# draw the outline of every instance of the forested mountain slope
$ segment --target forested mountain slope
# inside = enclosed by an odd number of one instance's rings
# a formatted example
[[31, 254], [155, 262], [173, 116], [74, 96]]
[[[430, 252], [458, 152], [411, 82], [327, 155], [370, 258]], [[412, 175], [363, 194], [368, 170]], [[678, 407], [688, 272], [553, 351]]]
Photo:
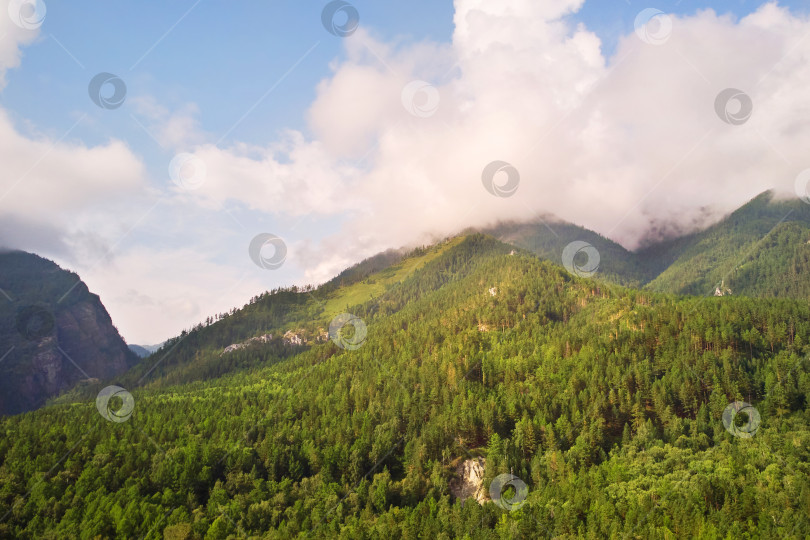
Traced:
[[[368, 336], [357, 348], [333, 339], [290, 351], [275, 343], [258, 343], [245, 350], [255, 361], [220, 377], [173, 385], [169, 369], [158, 386], [149, 378], [131, 389], [136, 407], [126, 422], [105, 421], [92, 400], [63, 403], [2, 420], [0, 446], [0, 536], [40, 538], [91, 537], [204, 538], [346, 538], [729, 537], [803, 538], [810, 534], [810, 433], [808, 429], [810, 306], [789, 299], [691, 298], [636, 291], [569, 275], [564, 269], [476, 234], [444, 245], [372, 299], [349, 307], [367, 326]], [[479, 454], [486, 457], [485, 484], [510, 471], [527, 485], [525, 500], [512, 507], [453, 500], [448, 489], [457, 463]], [[254, 304], [206, 328], [213, 333], [239, 320], [238, 328], [264, 331], [272, 322], [271, 294], [261, 311]], [[324, 302], [290, 297], [277, 309], [279, 322], [288, 306], [294, 323], [311, 314], [320, 325]], [[723, 415], [736, 400], [754, 405], [761, 422], [724, 423]], [[383, 279], [384, 271], [333, 291], [327, 302]], [[398, 262], [400, 270], [427, 253], [417, 253]], [[216, 338], [199, 336], [213, 350]], [[173, 365], [170, 352], [162, 364]]]
[[810, 216], [810, 206], [799, 200], [774, 201], [772, 193], [764, 193], [705, 231], [640, 252], [638, 256], [648, 259], [677, 255], [676, 259], [659, 275], [646, 286], [652, 290], [701, 295], [713, 294], [718, 286], [724, 285], [734, 294], [752, 296], [777, 296], [810, 299]]
[[597, 248], [600, 258], [597, 279], [648, 290], [702, 296], [713, 295], [717, 291], [745, 296], [798, 298], [810, 301], [810, 205], [798, 200], [775, 200], [772, 192], [765, 192], [714, 225], [702, 231], [650, 245], [636, 252], [632, 252], [594, 232], [572, 224], [548, 219], [525, 223], [504, 223], [484, 231], [499, 239], [532, 252], [559, 265], [565, 246], [574, 241], [585, 241]]
[[[426, 248], [419, 248], [408, 252], [391, 250], [372, 257], [346, 270], [320, 287], [294, 287], [266, 292], [251, 299], [249, 304], [226, 313], [216, 314], [187, 332], [168, 340], [156, 351], [117, 380], [125, 386], [145, 384], [156, 385], [174, 384], [217, 377], [236, 369], [252, 366], [272, 358], [281, 359], [298, 353], [312, 345], [326, 341], [329, 324], [335, 316], [380, 297], [387, 289], [396, 286], [432, 260], [463, 241], [460, 236]], [[224, 350], [232, 344], [247, 343], [252, 337], [274, 336], [260, 346], [251, 345], [224, 355]], [[84, 395], [88, 395], [89, 389], [83, 389]], [[75, 398], [75, 394], [65, 398], [68, 400]]]
[[575, 241], [587, 242], [597, 248], [600, 257], [598, 275], [600, 279], [627, 286], [639, 287], [654, 278], [663, 268], [655, 268], [653, 260], [644, 259], [611, 240], [583, 227], [569, 223], [548, 218], [535, 221], [503, 223], [493, 227], [487, 228], [481, 231], [502, 241], [534, 253], [540, 257], [562, 265], [562, 255], [566, 246]]

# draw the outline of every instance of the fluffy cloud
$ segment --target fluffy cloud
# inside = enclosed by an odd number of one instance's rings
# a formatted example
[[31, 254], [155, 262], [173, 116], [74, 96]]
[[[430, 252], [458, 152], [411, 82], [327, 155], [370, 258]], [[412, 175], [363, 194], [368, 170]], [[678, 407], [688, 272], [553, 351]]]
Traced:
[[[214, 145], [197, 121], [198, 110], [190, 104], [172, 111], [152, 98], [131, 99], [135, 114], [165, 149], [192, 153], [206, 169], [205, 181], [195, 186], [146, 187], [141, 161], [119, 140], [97, 147], [21, 136], [0, 113], [0, 156], [6, 168], [0, 186], [5, 190], [24, 177], [6, 199], [0, 200], [1, 230], [27, 231], [22, 247], [33, 250], [57, 239], [74, 253], [81, 248], [107, 253], [111, 240], [125, 234], [154, 199], [164, 200], [159, 221], [143, 224], [157, 240], [148, 248], [122, 245], [118, 257], [101, 265], [76, 268], [104, 298], [116, 322], [135, 340], [156, 341], [274, 285], [250, 274], [241, 282], [251, 230], [223, 236], [200, 225], [221, 225], [223, 207], [255, 215], [267, 214], [290, 230], [305, 220], [327, 240], [291, 241], [284, 279], [311, 282], [323, 282], [353, 262], [386, 248], [427, 241], [472, 226], [549, 214], [592, 228], [633, 249], [651, 235], [686, 231], [705, 225], [769, 187], [792, 194], [795, 175], [807, 168], [809, 106], [804, 95], [810, 78], [810, 21], [770, 2], [741, 20], [707, 10], [671, 19], [672, 32], [662, 45], [647, 44], [634, 33], [621, 38], [612, 57], [606, 58], [597, 35], [569, 21], [583, 0], [455, 0], [455, 31], [450, 43], [389, 43], [362, 29], [343, 41], [347, 55], [320, 84], [308, 112], [309, 134], [289, 131], [272, 144]], [[520, 186], [513, 197], [496, 198], [482, 186], [482, 170], [495, 159], [511, 163], [520, 173]], [[747, 92], [754, 105], [753, 116], [743, 125], [727, 125], [715, 112], [715, 98], [727, 87]], [[35, 38], [1, 23], [14, 39], [0, 42], [0, 74], [19, 63], [19, 47]], [[145, 199], [129, 207], [123, 202], [135, 192]]]
[[199, 109], [197, 105], [192, 103], [183, 105], [177, 110], [172, 111], [152, 96], [136, 96], [129, 101], [134, 110], [133, 116], [155, 140], [158, 144], [167, 149], [179, 150], [191, 146], [204, 143], [206, 136], [198, 120]]
[[21, 47], [32, 42], [38, 37], [38, 33], [35, 28], [31, 29], [24, 28], [17, 24], [14, 24], [11, 17], [6, 15], [9, 13], [9, 0], [3, 0], [0, 5], [0, 91], [5, 85], [5, 74], [8, 69], [14, 68], [19, 66], [22, 54]]
[[[200, 147], [196, 154], [214, 170], [214, 178], [195, 195], [208, 204], [230, 200], [264, 211], [288, 216], [304, 213], [349, 215], [336, 248], [326, 242], [316, 279], [340, 268], [325, 268], [322, 261], [344, 261], [336, 249], [360, 257], [390, 246], [410, 243], [503, 219], [530, 218], [546, 212], [588, 226], [633, 248], [655, 231], [688, 231], [719, 217], [766, 189], [791, 190], [796, 174], [809, 166], [804, 157], [810, 134], [799, 128], [810, 120], [803, 93], [810, 74], [810, 41], [804, 41], [810, 22], [771, 2], [740, 21], [707, 9], [687, 17], [672, 17], [672, 34], [661, 46], [644, 43], [635, 33], [621, 38], [614, 57], [604, 58], [599, 39], [582, 26], [571, 26], [565, 16], [579, 9], [582, 0], [533, 1], [456, 0], [455, 33], [451, 45], [423, 43], [401, 47], [381, 42], [362, 30], [346, 40], [347, 57], [321, 85], [309, 114], [313, 140], [292, 133], [284, 144], [261, 149]], [[514, 197], [498, 199], [482, 188], [481, 170], [494, 159], [509, 162], [520, 171], [521, 183]], [[752, 98], [755, 112], [747, 123], [737, 126], [724, 123], [715, 112], [715, 97], [727, 87], [740, 88]], [[414, 79], [432, 83], [440, 99], [435, 114], [411, 115], [403, 105], [403, 88]], [[420, 92], [412, 97], [417, 107], [429, 104], [430, 96]]]
[[[93, 147], [73, 142], [68, 131], [59, 139], [44, 135], [24, 135], [20, 133], [5, 110], [0, 109], [0, 161], [3, 165], [0, 177], [0, 246], [23, 249], [76, 259], [103, 255], [126, 227], [126, 219], [134, 217], [133, 203], [143, 196], [146, 188], [144, 166], [124, 142], [115, 140]], [[4, 84], [6, 71], [20, 65], [21, 47], [36, 40], [39, 35], [36, 12], [30, 12], [31, 4], [21, 2], [22, 16], [16, 25], [9, 14], [9, 1], [0, 3], [0, 90]]]

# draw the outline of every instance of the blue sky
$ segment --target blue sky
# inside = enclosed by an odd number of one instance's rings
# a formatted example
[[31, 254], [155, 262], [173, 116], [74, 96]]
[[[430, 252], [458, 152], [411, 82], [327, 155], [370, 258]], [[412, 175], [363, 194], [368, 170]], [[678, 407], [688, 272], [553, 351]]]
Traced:
[[[690, 15], [699, 10], [711, 8], [720, 13], [730, 13], [737, 17], [744, 17], [754, 11], [764, 3], [760, 1], [742, 0], [718, 1], [710, 2], [695, 0], [668, 0], [657, 2], [651, 2], [635, 0], [605, 0], [599, 1], [592, 0], [586, 1], [582, 9], [572, 18], [583, 23], [592, 31], [598, 34], [605, 45], [606, 51], [612, 51], [615, 41], [619, 35], [626, 34], [632, 31], [635, 18], [640, 10], [651, 7], [670, 13], [681, 15]], [[780, 5], [788, 7], [797, 13], [806, 13], [810, 7], [810, 1], [806, 0], [779, 1]]]
[[[47, 16], [35, 41], [23, 45], [21, 66], [6, 71], [6, 85], [0, 92], [0, 108], [9, 114], [18, 133], [28, 137], [91, 147], [121, 140], [142, 163], [149, 180], [135, 214], [101, 240], [84, 231], [87, 251], [80, 254], [44, 248], [40, 252], [79, 272], [102, 297], [127, 338], [144, 342], [161, 340], [211, 313], [239, 304], [261, 290], [304, 280], [304, 276], [328, 277], [359, 258], [358, 252], [344, 253], [316, 272], [292, 262], [277, 272], [262, 272], [247, 259], [246, 248], [254, 234], [270, 231], [311, 252], [324, 251], [317, 244], [340, 230], [350, 217], [351, 211], [295, 216], [252, 208], [243, 200], [228, 200], [215, 208], [161, 199], [172, 186], [167, 167], [177, 152], [193, 152], [196, 144], [216, 144], [221, 149], [249, 145], [267, 149], [283, 140], [292, 129], [308, 141], [317, 140], [309, 117], [313, 103], [338, 71], [352, 62], [346, 40], [329, 34], [320, 22], [324, 2], [274, 1], [173, 0], [166, 2], [119, 0], [115, 2], [47, 0]], [[430, 57], [417, 44], [441, 58], [454, 33], [454, 7], [451, 1], [421, 0], [406, 2], [354, 1], [369, 50], [387, 59], [376, 64], [376, 70], [406, 69], [396, 51], [417, 63], [413, 73], [430, 72]], [[757, 10], [763, 2], [738, 1], [706, 2], [683, 0], [650, 4], [627, 0], [588, 0], [579, 11], [565, 18], [573, 30], [581, 23], [600, 38], [602, 54], [610, 60], [623, 39], [633, 35], [635, 17], [643, 8], [654, 7], [676, 15], [690, 15], [707, 8], [741, 18]], [[177, 294], [171, 305], [177, 307], [179, 326], [145, 329], [146, 310], [131, 318], [126, 311], [136, 304], [157, 306], [170, 281], [152, 289], [133, 274], [125, 291], [108, 276], [115, 271], [101, 263], [120, 255], [150, 259], [154, 252], [196, 253], [199, 259], [188, 268], [161, 270], [179, 281], [190, 281], [189, 274], [201, 274], [199, 295], [192, 289]], [[99, 72], [115, 73], [127, 84], [125, 105], [115, 110], [101, 110], [88, 97], [88, 81]], [[157, 131], [162, 120], [182, 112], [194, 137], [187, 145], [166, 143]], [[684, 54], [680, 44], [676, 64], [684, 59], [703, 80], [700, 53]], [[810, 0], [779, 3], [802, 17], [810, 10]], [[235, 293], [224, 290], [215, 303], [204, 295], [245, 279]], [[348, 176], [373, 168], [370, 160]], [[85, 215], [74, 215], [67, 222], [84, 223]], [[280, 154], [274, 158], [280, 165], [293, 158]], [[680, 139], [669, 143], [678, 158]], [[55, 231], [45, 228], [37, 238], [53, 236]], [[704, 83], [679, 79], [690, 88]], [[355, 155], [346, 157], [352, 163], [364, 162]], [[202, 269], [201, 259], [214, 265]], [[655, 67], [655, 56], [644, 61]], [[405, 234], [391, 239], [395, 246]], [[652, 55], [649, 47], [639, 54]]]
[[[39, 127], [52, 127], [58, 131], [69, 128], [78, 112], [96, 112], [87, 97], [86, 86], [90, 77], [101, 70], [117, 74], [127, 82], [129, 95], [156, 95], [170, 103], [198, 103], [204, 128], [215, 134], [223, 133], [312, 46], [318, 46], [233, 134], [241, 140], [262, 141], [274, 139], [276, 129], [305, 128], [304, 113], [314, 97], [317, 82], [329, 74], [329, 63], [342, 54], [342, 40], [325, 32], [320, 19], [320, 2], [268, 2], [176, 1], [167, 2], [48, 2], [47, 18], [39, 42], [25, 49], [24, 68], [13, 72], [1, 102]], [[448, 41], [452, 31], [452, 3], [422, 1], [390, 4], [381, 9], [378, 2], [356, 2], [363, 24], [386, 37], [399, 37], [409, 41], [426, 39]], [[139, 145], [142, 139], [121, 110], [117, 116], [104, 115], [104, 125], [95, 131], [77, 131], [83, 140], [91, 141], [128, 132]], [[155, 43], [177, 23], [160, 43]]]
[[[277, 131], [288, 128], [306, 130], [305, 112], [315, 97], [316, 84], [330, 73], [330, 63], [343, 55], [341, 39], [325, 32], [319, 20], [323, 2], [178, 0], [166, 2], [73, 0], [69, 2], [51, 0], [38, 42], [25, 48], [22, 68], [11, 71], [7, 87], [0, 95], [0, 104], [12, 111], [20, 125], [29, 122], [38, 130], [61, 136], [83, 112], [99, 119], [90, 126], [80, 126], [72, 134], [90, 145], [113, 136], [126, 139], [141, 153], [162, 164], [160, 153], [122, 107], [115, 113], [97, 110], [87, 98], [87, 82], [96, 72], [105, 71], [119, 75], [128, 85], [128, 96], [157, 95], [168, 105], [192, 102], [199, 106], [202, 128], [219, 138], [311, 47], [317, 47], [231, 134], [231, 139], [261, 143], [276, 139]], [[361, 14], [361, 24], [382, 39], [409, 42], [427, 40], [449, 43], [453, 30], [453, 2], [430, 0], [387, 2], [357, 0], [353, 3]], [[762, 2], [740, 0], [736, 1], [704, 2], [695, 0], [665, 1], [654, 4], [619, 0], [588, 0], [570, 20], [583, 23], [602, 39], [604, 51], [611, 53], [618, 37], [632, 32], [637, 11], [652, 5], [669, 13], [688, 14], [707, 8], [741, 17], [755, 10]], [[780, 1], [800, 14], [807, 11], [810, 1]]]

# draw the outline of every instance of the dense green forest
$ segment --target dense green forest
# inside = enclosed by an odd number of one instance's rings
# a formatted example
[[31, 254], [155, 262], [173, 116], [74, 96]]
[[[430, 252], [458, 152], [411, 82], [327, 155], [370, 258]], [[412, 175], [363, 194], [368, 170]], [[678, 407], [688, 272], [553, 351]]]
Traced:
[[765, 192], [710, 227], [684, 236], [653, 242], [633, 252], [594, 232], [573, 224], [548, 219], [527, 223], [503, 223], [483, 231], [501, 240], [532, 252], [545, 259], [560, 263], [563, 250], [571, 241], [585, 241], [596, 247], [600, 254], [599, 279], [631, 287], [655, 291], [704, 296], [713, 295], [718, 287], [735, 295], [810, 299], [810, 206], [797, 199], [779, 201], [772, 192]]
[[[94, 395], [108, 383], [77, 389], [38, 411], [0, 421], [0, 538], [516, 538], [561, 537], [682, 538], [804, 538], [810, 536], [810, 376], [806, 375], [810, 345], [810, 307], [805, 301], [738, 297], [686, 297], [624, 288], [615, 284], [572, 276], [560, 267], [482, 235], [472, 235], [414, 252], [371, 262], [320, 288], [279, 290], [256, 297], [245, 308], [217, 316], [171, 341], [116, 382], [133, 393], [135, 408], [126, 422], [109, 422], [98, 411]], [[449, 490], [457, 464], [477, 456], [486, 457], [484, 485], [508, 472], [528, 485], [526, 501], [510, 510], [492, 502], [456, 501]], [[368, 328], [367, 340], [356, 350], [339, 347], [335, 340], [317, 339], [342, 310], [360, 317]], [[723, 415], [734, 402], [750, 402], [758, 414], [758, 423], [742, 412], [728, 424]], [[265, 333], [275, 336], [226, 355], [223, 347]], [[290, 330], [310, 338], [297, 346], [278, 338]]]

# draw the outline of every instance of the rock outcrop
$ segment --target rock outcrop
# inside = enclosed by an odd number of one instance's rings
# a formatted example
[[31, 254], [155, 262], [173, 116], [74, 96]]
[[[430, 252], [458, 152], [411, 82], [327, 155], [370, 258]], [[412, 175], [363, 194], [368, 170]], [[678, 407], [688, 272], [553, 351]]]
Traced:
[[483, 484], [485, 465], [486, 459], [480, 457], [475, 459], [469, 459], [462, 462], [458, 465], [455, 471], [456, 475], [450, 483], [450, 488], [451, 492], [456, 499], [463, 501], [468, 498], [472, 498], [481, 505], [489, 499]]
[[114, 326], [98, 296], [91, 293], [77, 275], [59, 268], [55, 263], [32, 254], [14, 251], [0, 254], [0, 367], [0, 414], [15, 414], [38, 408], [50, 398], [71, 388], [81, 381], [93, 379], [106, 380], [121, 374], [137, 361]]
[[220, 355], [220, 356], [226, 354], [242, 349], [256, 343], [266, 343], [270, 342], [273, 338], [272, 334], [263, 334], [265, 335], [254, 337], [249, 339], [244, 342], [232, 344], [226, 347]]
[[[273, 334], [265, 334], [263, 335], [250, 338], [245, 341], [228, 345], [220, 354], [220, 356], [231, 353], [255, 344], [272, 342], [273, 338]], [[307, 333], [303, 330], [294, 331], [290, 330], [281, 335], [281, 340], [285, 345], [292, 346], [302, 346], [308, 343]], [[320, 341], [319, 337], [316, 341]]]

